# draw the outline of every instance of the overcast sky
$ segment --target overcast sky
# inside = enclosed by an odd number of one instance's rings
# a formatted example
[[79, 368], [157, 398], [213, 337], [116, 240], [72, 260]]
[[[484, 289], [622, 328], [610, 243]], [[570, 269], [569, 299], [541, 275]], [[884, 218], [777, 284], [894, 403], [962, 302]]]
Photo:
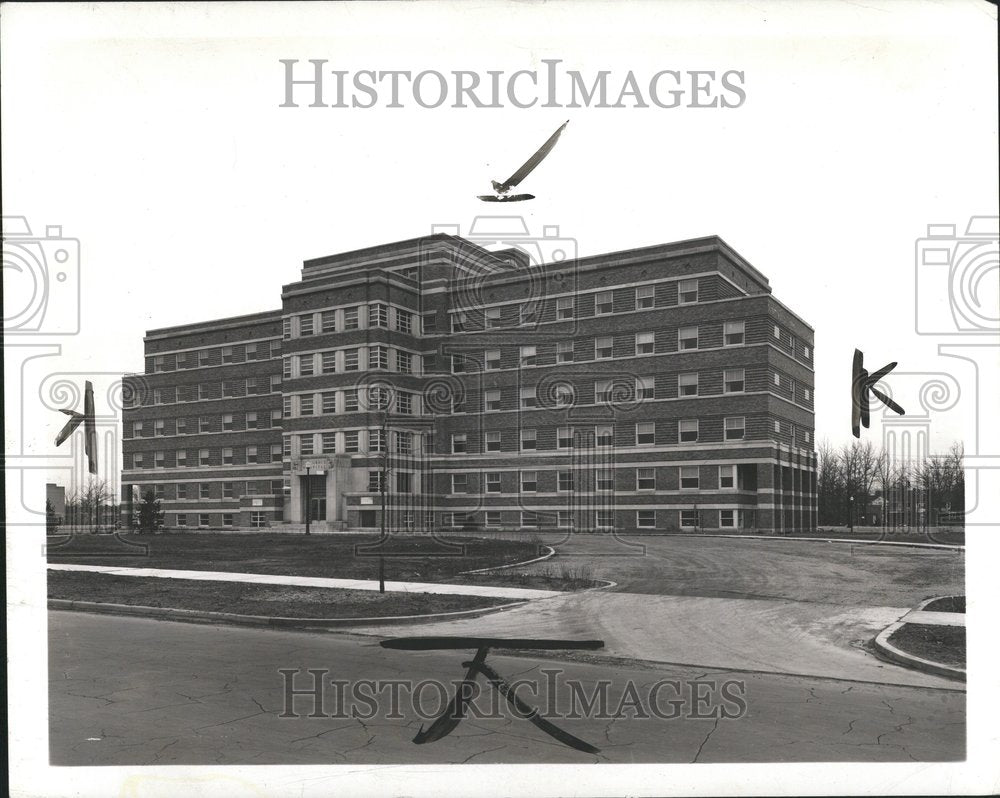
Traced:
[[[503, 179], [565, 119], [571, 123], [551, 156], [521, 187], [539, 198], [516, 206], [534, 233], [554, 224], [587, 255], [717, 233], [770, 279], [774, 295], [816, 328], [816, 439], [841, 443], [849, 438], [848, 365], [855, 346], [864, 349], [870, 369], [899, 360], [893, 393], [912, 415], [923, 412], [917, 393], [925, 372], [946, 371], [967, 382], [973, 371], [935, 353], [940, 339], [915, 334], [915, 244], [930, 223], [957, 223], [960, 236], [970, 215], [997, 214], [996, 15], [988, 3], [634, 5], [482, 4], [446, 5], [302, 6], [3, 6], [3, 213], [25, 215], [37, 236], [53, 224], [81, 242], [82, 334], [62, 339], [61, 370], [103, 373], [142, 370], [145, 330], [280, 307], [280, 285], [297, 280], [304, 259], [429, 233], [436, 223], [469, 226], [475, 216], [507, 208], [477, 202], [492, 178]], [[285, 107], [281, 59], [313, 59], [340, 70], [540, 70], [548, 57], [591, 78], [602, 68], [617, 87], [630, 69], [641, 81], [664, 69], [742, 71], [746, 99], [738, 108], [417, 108], [323, 108]], [[960, 436], [969, 390], [950, 412], [933, 415], [934, 449]], [[63, 420], [49, 413], [38, 419], [48, 441]], [[948, 289], [939, 272], [926, 278], [939, 297]]]

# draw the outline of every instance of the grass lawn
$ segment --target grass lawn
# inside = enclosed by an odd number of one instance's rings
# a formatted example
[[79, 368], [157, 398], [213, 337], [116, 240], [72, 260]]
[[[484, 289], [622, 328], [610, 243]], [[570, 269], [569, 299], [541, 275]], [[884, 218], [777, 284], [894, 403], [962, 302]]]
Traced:
[[950, 596], [937, 599], [924, 607], [922, 611], [938, 612], [965, 613], [966, 600], [964, 596]]
[[805, 532], [792, 534], [793, 537], [822, 537], [848, 539], [863, 541], [876, 541], [960, 545], [965, 545], [965, 534], [963, 528], [949, 527], [936, 527], [918, 530], [912, 528], [884, 529], [877, 527], [865, 527], [855, 526], [853, 532], [847, 526], [839, 527], [824, 526], [814, 533]]
[[410, 615], [467, 610], [511, 603], [511, 599], [472, 596], [457, 596], [430, 594], [387, 593], [303, 587], [153, 578], [124, 577], [95, 573], [50, 571], [48, 575], [48, 598], [105, 603], [294, 618], [353, 618]]
[[961, 626], [947, 626], [906, 623], [889, 637], [889, 642], [903, 652], [952, 667], [965, 668], [966, 658], [966, 628]]
[[[69, 538], [48, 538], [47, 560], [52, 563], [76, 563], [122, 567], [161, 568], [362, 579], [378, 579], [379, 558], [377, 550], [363, 551], [379, 540], [376, 536], [352, 535], [300, 535], [265, 533], [166, 533], [155, 535], [123, 535], [128, 542], [147, 544], [146, 556], [138, 555], [111, 535], [79, 535]], [[543, 553], [537, 541], [468, 538], [449, 548], [434, 538], [393, 536], [387, 541], [384, 556], [386, 578], [395, 581], [447, 582], [463, 571], [515, 563], [536, 557]], [[62, 540], [69, 540], [65, 545], [57, 545]]]

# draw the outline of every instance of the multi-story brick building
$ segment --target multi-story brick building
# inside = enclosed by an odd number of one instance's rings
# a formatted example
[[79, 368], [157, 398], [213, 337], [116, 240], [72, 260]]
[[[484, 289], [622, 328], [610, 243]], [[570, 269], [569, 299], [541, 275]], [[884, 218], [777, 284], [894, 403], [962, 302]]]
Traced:
[[[539, 265], [517, 249], [490, 251], [455, 236], [436, 235], [305, 262], [300, 281], [283, 287], [281, 311], [148, 333], [143, 405], [126, 411], [126, 429], [140, 421], [143, 434], [125, 438], [125, 484], [156, 485], [164, 498], [168, 526], [282, 525], [298, 530], [308, 514], [314, 530], [380, 529], [383, 503], [391, 530], [459, 527], [599, 530], [754, 529], [769, 533], [815, 528], [816, 521], [812, 329], [771, 295], [768, 280], [717, 237]], [[267, 394], [241, 394], [239, 380], [266, 379]], [[196, 438], [178, 435], [174, 423], [180, 415], [199, 425]], [[176, 370], [174, 356], [196, 352], [198, 371]], [[251, 361], [241, 353], [253, 341], [270, 358]], [[178, 466], [174, 450], [181, 444], [197, 462]], [[247, 492], [251, 479], [270, 481], [271, 490]], [[178, 405], [183, 385], [202, 394]], [[250, 465], [242, 452], [253, 444], [258, 460]], [[255, 411], [256, 427], [242, 420]]]

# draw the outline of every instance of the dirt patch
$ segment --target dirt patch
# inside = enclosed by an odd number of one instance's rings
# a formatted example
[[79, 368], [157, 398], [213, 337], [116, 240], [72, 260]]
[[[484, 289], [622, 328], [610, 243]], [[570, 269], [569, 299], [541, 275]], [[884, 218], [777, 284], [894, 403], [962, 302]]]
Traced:
[[888, 642], [905, 653], [937, 663], [964, 669], [966, 661], [966, 628], [961, 626], [948, 626], [905, 623], [889, 637]]
[[399, 616], [478, 609], [510, 603], [512, 599], [474, 596], [457, 596], [421, 593], [381, 593], [368, 591], [159, 578], [125, 577], [89, 572], [49, 571], [48, 576], [48, 598], [142, 606], [295, 618], [350, 618]]

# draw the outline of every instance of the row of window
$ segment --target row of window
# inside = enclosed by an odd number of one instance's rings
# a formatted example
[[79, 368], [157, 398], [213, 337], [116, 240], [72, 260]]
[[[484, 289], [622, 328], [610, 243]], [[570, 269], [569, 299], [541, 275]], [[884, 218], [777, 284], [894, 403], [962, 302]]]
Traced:
[[390, 329], [409, 334], [414, 332], [414, 313], [383, 302], [373, 302], [366, 305], [358, 305], [303, 314], [283, 318], [283, 338], [288, 339], [369, 328], [377, 328]]
[[[298, 456], [309, 456], [318, 454], [355, 453], [385, 453], [387, 441], [391, 441], [391, 451], [399, 455], [409, 455], [414, 453], [414, 432], [403, 430], [391, 430], [391, 436], [387, 435], [387, 431], [380, 428], [366, 430], [349, 430], [338, 432], [327, 432], [296, 435]], [[285, 455], [291, 456], [291, 436], [284, 438]]]
[[154, 389], [146, 393], [136, 392], [131, 395], [126, 407], [132, 409], [140, 406], [159, 405], [262, 395], [281, 391], [281, 378], [277, 375], [232, 379], [219, 382], [194, 383]]
[[[717, 471], [717, 480], [708, 480], [713, 484], [703, 485], [700, 466], [658, 467], [644, 467], [629, 469], [618, 469], [603, 467], [593, 469], [593, 480], [586, 480], [582, 470], [561, 470], [542, 472], [545, 476], [544, 492], [572, 492], [579, 490], [613, 491], [617, 490], [646, 491], [665, 490], [666, 470], [671, 469], [671, 476], [676, 476], [676, 485], [682, 490], [735, 490], [738, 486], [737, 465], [725, 465], [710, 468]], [[492, 471], [483, 473], [481, 489], [486, 494], [519, 493], [539, 493], [539, 470], [522, 470], [517, 472]], [[456, 473], [451, 475], [450, 494], [469, 493], [469, 473]]]
[[348, 373], [369, 370], [381, 370], [409, 374], [419, 370], [420, 357], [407, 351], [382, 345], [366, 346], [310, 353], [283, 358], [283, 379], [310, 377], [323, 374]]
[[219, 499], [238, 499], [244, 496], [283, 495], [287, 487], [283, 479], [272, 480], [252, 480], [244, 482], [215, 482], [158, 484], [154, 485], [143, 484], [141, 493], [152, 489], [156, 500], [181, 500], [196, 499], [202, 500]]
[[272, 410], [270, 411], [248, 411], [242, 414], [202, 415], [196, 418], [183, 417], [172, 419], [139, 420], [124, 423], [124, 438], [160, 437], [174, 435], [192, 435], [228, 431], [263, 430], [274, 428], [280, 428], [282, 424], [282, 410]]
[[283, 413], [285, 417], [305, 417], [317, 415], [338, 414], [365, 411], [386, 411], [403, 415], [420, 415], [421, 411], [418, 397], [410, 391], [392, 390], [385, 386], [370, 386], [365, 389], [350, 388], [339, 391], [327, 391], [318, 393], [287, 395], [283, 397]]
[[[248, 465], [281, 462], [283, 457], [283, 451], [281, 443], [268, 446], [229, 447], [218, 449], [200, 449], [189, 454], [188, 450], [183, 449], [167, 451], [125, 453], [126, 467], [136, 470], [154, 468], [210, 467], [221, 465]], [[127, 463], [131, 456], [131, 466]]]
[[224, 365], [264, 360], [281, 356], [281, 342], [276, 340], [207, 348], [163, 355], [155, 355], [147, 359], [147, 372], [158, 373], [169, 371]]
[[[572, 528], [579, 525], [588, 526], [584, 514], [561, 510], [553, 513], [530, 511], [510, 512], [486, 511], [481, 515], [485, 527], [518, 526], [525, 528], [536, 528], [555, 525], [560, 528]], [[625, 526], [625, 517], [629, 517], [637, 528], [652, 529], [657, 528], [672, 528], [678, 525], [683, 529], [705, 528], [706, 512], [696, 510], [660, 511], [660, 523], [658, 527], [656, 510], [638, 510], [625, 516], [625, 511], [618, 511], [619, 521]], [[718, 528], [744, 528], [747, 522], [746, 511], [736, 509], [718, 510]], [[441, 525], [445, 527], [460, 528], [479, 525], [479, 514], [453, 513], [441, 513]], [[610, 529], [615, 527], [615, 511], [598, 509], [589, 515], [595, 528]]]
[[[209, 528], [215, 526], [234, 527], [234, 513], [222, 513], [217, 516], [218, 521], [212, 522], [212, 514], [204, 513], [178, 513], [173, 516], [173, 522], [176, 527], [183, 528], [194, 526], [201, 528]], [[263, 528], [269, 526], [268, 512], [263, 511], [251, 511], [248, 518], [250, 527], [257, 528]], [[167, 517], [168, 524], [171, 518]]]

